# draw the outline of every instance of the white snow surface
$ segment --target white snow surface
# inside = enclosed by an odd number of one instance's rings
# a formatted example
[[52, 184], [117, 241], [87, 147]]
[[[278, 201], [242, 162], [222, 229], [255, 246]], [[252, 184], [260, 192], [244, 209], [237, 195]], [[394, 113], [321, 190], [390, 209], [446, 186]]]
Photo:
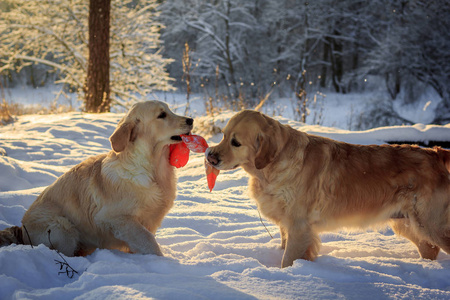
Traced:
[[[208, 191], [201, 154], [192, 154], [186, 167], [178, 170], [178, 195], [173, 208], [165, 218], [156, 236], [165, 256], [130, 254], [107, 250], [98, 250], [86, 257], [63, 257], [79, 273], [70, 278], [55, 260], [63, 261], [58, 253], [42, 245], [33, 248], [27, 245], [13, 245], [0, 248], [0, 299], [450, 299], [450, 256], [442, 252], [436, 261], [420, 259], [414, 245], [405, 239], [395, 236], [390, 229], [346, 231], [321, 234], [322, 244], [320, 255], [315, 262], [297, 260], [292, 267], [280, 269], [283, 251], [279, 248], [280, 236], [276, 226], [263, 219], [265, 225], [275, 238], [271, 238], [262, 224], [254, 201], [247, 194], [247, 174], [241, 169], [220, 173], [213, 193]], [[24, 115], [14, 123], [0, 128], [0, 229], [21, 224], [22, 216], [43, 189], [70, 168], [90, 156], [110, 151], [109, 137], [123, 114], [115, 113], [95, 115], [76, 112], [50, 116]], [[352, 132], [330, 127], [311, 126], [278, 117], [281, 122], [306, 132], [352, 143], [377, 144], [395, 140], [410, 141], [450, 140], [450, 124], [443, 126], [421, 125], [378, 128], [363, 132]], [[222, 113], [214, 119], [215, 125], [222, 127], [234, 113]], [[221, 136], [217, 135], [208, 138], [210, 146], [220, 141]], [[199, 117], [195, 123], [209, 122], [207, 117]]]

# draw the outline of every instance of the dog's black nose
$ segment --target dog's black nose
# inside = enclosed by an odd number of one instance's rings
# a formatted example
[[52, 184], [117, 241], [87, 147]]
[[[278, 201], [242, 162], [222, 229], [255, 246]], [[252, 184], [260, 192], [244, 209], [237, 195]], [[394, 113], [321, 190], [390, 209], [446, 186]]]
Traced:
[[186, 121], [187, 126], [188, 125], [192, 125], [194, 121], [192, 118], [187, 118]]
[[208, 152], [207, 158], [208, 162], [212, 165], [214, 166], [218, 165], [220, 161], [217, 156], [218, 155], [214, 155], [216, 154], [210, 152], [209, 154]]

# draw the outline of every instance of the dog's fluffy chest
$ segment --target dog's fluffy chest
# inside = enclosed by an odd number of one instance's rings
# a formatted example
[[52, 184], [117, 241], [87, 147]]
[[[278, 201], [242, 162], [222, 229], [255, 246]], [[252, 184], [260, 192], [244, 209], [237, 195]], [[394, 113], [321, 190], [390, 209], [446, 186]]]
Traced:
[[152, 210], [166, 212], [172, 205], [176, 195], [176, 179], [173, 167], [168, 164], [168, 161], [161, 160], [154, 164], [126, 163], [113, 159], [110, 160], [106, 159], [103, 164], [102, 169], [102, 174], [106, 180], [110, 182], [111, 186], [124, 187], [117, 189], [127, 191], [128, 195], [123, 195], [124, 198], [134, 199], [129, 204], [135, 208], [130, 210], [143, 210], [147, 211]]
[[261, 184], [261, 181], [257, 178], [251, 176], [249, 183], [249, 188], [250, 196], [257, 201], [258, 207], [264, 215], [278, 224], [285, 216], [290, 205], [291, 200], [289, 195], [290, 191], [286, 189], [277, 189], [271, 184]]

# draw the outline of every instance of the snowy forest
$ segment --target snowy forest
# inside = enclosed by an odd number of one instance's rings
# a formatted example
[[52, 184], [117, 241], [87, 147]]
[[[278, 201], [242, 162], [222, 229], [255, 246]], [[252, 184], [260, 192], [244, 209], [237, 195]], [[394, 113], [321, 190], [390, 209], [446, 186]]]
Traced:
[[[450, 3], [446, 1], [411, 1], [405, 0], [347, 1], [325, 0], [318, 1], [266, 0], [244, 1], [233, 0], [215, 1], [174, 1], [163, 1], [161, 21], [166, 26], [162, 36], [167, 56], [176, 60], [168, 69], [174, 78], [183, 78], [180, 56], [184, 46], [182, 42], [187, 42], [192, 52], [191, 57], [195, 64], [191, 76], [197, 84], [214, 85], [216, 71], [220, 87], [228, 87], [227, 94], [231, 99], [241, 96], [247, 99], [263, 98], [275, 84], [280, 85], [279, 93], [288, 92], [313, 91], [319, 89], [331, 89], [340, 93], [365, 90], [364, 80], [369, 76], [378, 76], [392, 99], [396, 99], [402, 89], [406, 91], [406, 101], [413, 101], [418, 93], [429, 85], [444, 99], [441, 112], [449, 112], [450, 46]], [[450, 116], [442, 113], [435, 122], [443, 121]]]
[[[297, 108], [316, 92], [331, 92], [343, 94], [383, 89], [389, 101], [400, 100], [411, 104], [431, 88], [441, 99], [432, 123], [443, 124], [450, 120], [450, 4], [444, 0], [400, 0], [348, 1], [326, 0], [315, 1], [285, 0], [158, 0], [111, 0], [110, 75], [112, 102], [126, 105], [153, 91], [172, 91], [176, 89], [185, 93], [198, 93], [234, 108], [253, 107], [265, 100], [288, 96], [298, 103]], [[42, 86], [56, 81], [63, 84], [65, 90], [77, 91], [81, 98], [87, 70], [88, 1], [78, 0], [65, 1], [47, 0], [36, 1], [2, 0], [0, 5], [3, 12], [0, 18], [0, 67], [2, 87], [11, 87], [25, 80], [29, 85]]]

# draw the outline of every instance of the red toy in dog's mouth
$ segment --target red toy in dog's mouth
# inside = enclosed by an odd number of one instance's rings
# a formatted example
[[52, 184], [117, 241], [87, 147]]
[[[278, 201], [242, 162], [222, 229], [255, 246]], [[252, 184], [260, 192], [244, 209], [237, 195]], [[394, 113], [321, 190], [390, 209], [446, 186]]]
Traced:
[[215, 182], [217, 177], [220, 172], [221, 171], [215, 168], [205, 159], [205, 169], [207, 178], [208, 186], [211, 192], [215, 185]]
[[[203, 153], [207, 150], [208, 146], [206, 141], [203, 137], [196, 135], [186, 134], [184, 135], [180, 135], [179, 137], [182, 142], [180, 143], [170, 145], [170, 150], [169, 163], [177, 168], [184, 167], [187, 163], [189, 159], [189, 152], [192, 151], [196, 153]], [[214, 188], [216, 179], [220, 171], [216, 169], [210, 164], [205, 160], [205, 168], [208, 184], [210, 191]], [[178, 140], [178, 136], [174, 136], [170, 139]]]
[[[175, 141], [179, 141], [179, 142], [183, 141], [182, 138], [183, 135], [175, 135], [173, 136], [171, 136], [171, 140]], [[186, 136], [190, 135], [190, 132], [188, 132], [184, 134], [184, 136]]]

